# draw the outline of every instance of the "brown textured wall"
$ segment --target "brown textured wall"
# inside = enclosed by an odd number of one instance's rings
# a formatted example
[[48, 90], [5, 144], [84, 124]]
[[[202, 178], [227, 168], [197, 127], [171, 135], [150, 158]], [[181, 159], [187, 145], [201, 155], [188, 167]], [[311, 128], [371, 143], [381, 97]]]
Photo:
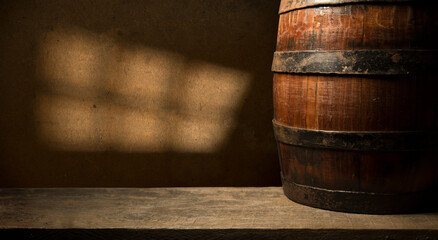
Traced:
[[0, 5], [1, 30], [0, 37], [0, 128], [0, 187], [50, 187], [54, 186], [87, 187], [230, 186], [251, 186], [280, 185], [276, 147], [271, 125], [272, 113], [272, 74], [270, 70], [277, 28], [279, 0], [216, 0], [84, 1], [6, 1]]

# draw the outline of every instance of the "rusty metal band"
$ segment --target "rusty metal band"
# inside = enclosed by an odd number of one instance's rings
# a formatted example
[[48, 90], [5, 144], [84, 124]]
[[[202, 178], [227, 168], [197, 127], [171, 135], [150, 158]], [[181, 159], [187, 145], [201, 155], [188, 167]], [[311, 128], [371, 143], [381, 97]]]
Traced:
[[288, 179], [282, 178], [284, 194], [291, 200], [302, 204], [318, 208], [338, 211], [359, 213], [380, 214], [409, 213], [409, 212], [426, 211], [432, 208], [437, 199], [436, 192], [432, 190], [428, 191], [400, 193], [388, 194], [382, 193], [360, 192], [353, 191], [331, 190], [298, 184]]
[[430, 50], [356, 50], [312, 51], [286, 51], [274, 53], [272, 68], [272, 72], [299, 73], [336, 74], [351, 74], [374, 75], [403, 75], [415, 73], [421, 73], [427, 71], [431, 71], [432, 67], [437, 63], [437, 52]]
[[435, 138], [436, 134], [424, 131], [356, 131], [358, 132], [337, 131], [315, 130], [291, 127], [280, 124], [273, 120], [274, 135], [277, 141], [283, 143], [291, 145], [315, 148], [322, 148], [339, 149], [357, 151], [415, 151], [432, 147], [436, 142]]
[[279, 14], [294, 10], [311, 7], [326, 6], [338, 5], [345, 4], [372, 3], [399, 3], [414, 2], [414, 0], [282, 0], [280, 4]]

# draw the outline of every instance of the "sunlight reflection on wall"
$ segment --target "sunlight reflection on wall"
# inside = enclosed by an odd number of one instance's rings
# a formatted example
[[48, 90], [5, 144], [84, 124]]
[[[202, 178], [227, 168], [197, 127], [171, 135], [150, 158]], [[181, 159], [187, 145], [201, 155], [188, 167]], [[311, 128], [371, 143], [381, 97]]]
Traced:
[[96, 34], [79, 29], [68, 31], [54, 30], [45, 34], [41, 41], [38, 73], [40, 77], [36, 96], [37, 102], [35, 109], [36, 125], [41, 142], [54, 150], [75, 151], [173, 152], [214, 152], [221, 148], [234, 128], [236, 115], [241, 106], [251, 79], [250, 73], [187, 58], [179, 54], [145, 46], [127, 46], [118, 42], [108, 34]]

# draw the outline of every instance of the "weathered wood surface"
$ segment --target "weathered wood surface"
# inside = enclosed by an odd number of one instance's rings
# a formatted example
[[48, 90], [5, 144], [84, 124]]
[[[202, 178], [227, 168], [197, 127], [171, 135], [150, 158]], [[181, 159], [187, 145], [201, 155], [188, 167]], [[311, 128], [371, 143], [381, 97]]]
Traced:
[[123, 189], [117, 188], [55, 189], [0, 189], [0, 228], [116, 228], [139, 229], [159, 229], [163, 228], [176, 229], [363, 229], [421, 229], [438, 230], [438, 213], [402, 215], [369, 215], [342, 213], [312, 208], [292, 202], [285, 197], [280, 187], [269, 187], [265, 188], [161, 188], [139, 189], [135, 188]]
[[303, 8], [321, 6], [339, 5], [342, 4], [354, 4], [371, 2], [372, 3], [385, 3], [408, 2], [413, 2], [413, 0], [288, 0], [286, 1], [281, 1], [279, 12], [279, 13], [283, 13], [294, 10]]
[[[407, 64], [397, 54], [381, 54], [390, 52], [421, 53], [431, 52], [431, 59], [436, 57], [438, 19], [431, 1], [365, 0], [303, 0], [283, 0], [280, 9], [291, 7], [290, 11], [280, 11], [276, 50], [273, 63], [274, 77], [273, 86], [274, 108], [274, 119], [280, 125], [306, 130], [308, 135], [312, 134], [317, 138], [322, 138], [322, 131], [335, 131], [349, 136], [346, 140], [349, 146], [361, 146], [356, 148], [331, 150], [332, 146], [325, 141], [319, 146], [305, 146], [285, 140], [276, 134], [284, 182], [293, 183], [284, 185], [287, 196], [295, 201], [322, 208], [343, 211], [370, 213], [401, 213], [418, 211], [434, 197], [424, 192], [433, 192], [438, 182], [437, 149], [426, 147], [433, 145], [430, 140], [417, 145], [411, 136], [405, 138], [412, 142], [403, 147], [401, 143], [391, 144], [386, 136], [394, 131], [406, 136], [413, 132], [424, 134], [434, 133], [438, 128], [437, 76], [433, 66], [416, 72], [416, 58], [423, 58], [416, 54], [405, 57]], [[375, 141], [404, 148], [398, 149], [391, 147], [367, 148], [366, 143], [357, 141], [352, 132], [383, 132]], [[296, 192], [298, 184], [315, 193], [315, 198]], [[295, 132], [289, 130], [287, 139], [302, 138]], [[332, 193], [335, 197], [333, 202], [327, 200]], [[349, 201], [345, 200], [346, 192], [350, 193]], [[364, 53], [370, 53], [369, 56], [358, 57]], [[366, 197], [358, 198], [363, 192]]]
[[268, 187], [264, 188], [155, 188], [145, 189], [131, 188], [127, 189], [115, 188], [81, 189], [77, 188], [59, 189], [0, 189], [0, 235], [12, 234], [20, 238], [45, 239], [81, 239], [85, 238], [126, 239], [142, 239], [146, 237], [150, 239], [170, 239], [248, 238], [255, 239], [259, 238], [282, 239], [288, 238], [313, 239], [334, 239], [348, 236], [353, 239], [438, 239], [438, 213], [431, 213], [404, 215], [367, 215], [344, 213], [317, 209], [294, 203], [285, 197], [280, 187]]

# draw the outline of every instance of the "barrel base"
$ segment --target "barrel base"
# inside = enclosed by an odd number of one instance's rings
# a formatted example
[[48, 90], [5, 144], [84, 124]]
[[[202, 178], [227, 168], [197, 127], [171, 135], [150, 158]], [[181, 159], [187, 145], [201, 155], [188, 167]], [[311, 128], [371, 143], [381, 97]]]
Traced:
[[432, 203], [437, 199], [436, 192], [432, 191], [405, 193], [390, 194], [332, 190], [319, 188], [297, 184], [289, 180], [282, 178], [284, 194], [291, 200], [295, 202], [313, 207], [330, 210], [345, 212], [359, 213], [376, 214], [384, 214], [407, 213], [433, 211], [438, 209], [432, 209]]

